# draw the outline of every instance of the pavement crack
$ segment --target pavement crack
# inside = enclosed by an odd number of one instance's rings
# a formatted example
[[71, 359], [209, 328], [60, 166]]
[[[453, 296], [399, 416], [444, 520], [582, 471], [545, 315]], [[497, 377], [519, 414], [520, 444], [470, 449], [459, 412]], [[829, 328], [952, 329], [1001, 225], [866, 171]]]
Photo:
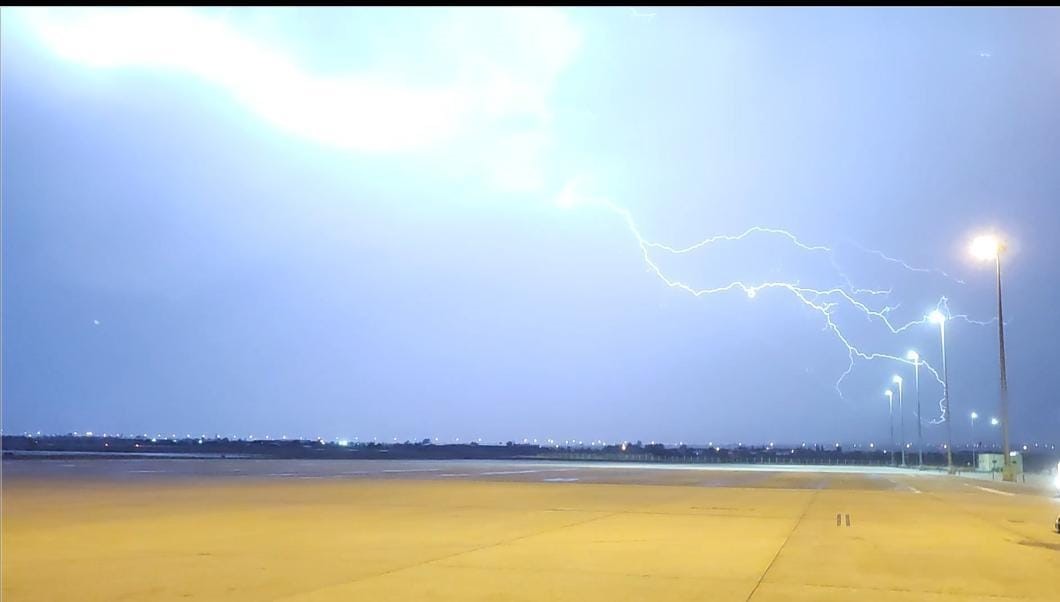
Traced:
[[749, 602], [753, 597], [795, 532], [801, 524], [819, 494], [820, 489], [815, 489], [791, 530], [787, 535], [768, 565], [745, 600], [745, 602]]
[[336, 585], [347, 585], [392, 574], [441, 561], [447, 560], [467, 554], [491, 548], [508, 544], [548, 533], [582, 525], [624, 514], [621, 512], [613, 512], [577, 521], [554, 527], [543, 529], [537, 531], [455, 552], [403, 566], [393, 568], [385, 571], [348, 580]]

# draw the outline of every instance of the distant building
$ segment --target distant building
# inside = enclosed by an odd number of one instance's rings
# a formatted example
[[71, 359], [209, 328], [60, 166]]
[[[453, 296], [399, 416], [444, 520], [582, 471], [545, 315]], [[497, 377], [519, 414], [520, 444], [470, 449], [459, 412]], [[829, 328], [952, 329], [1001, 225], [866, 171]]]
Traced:
[[[978, 456], [978, 463], [977, 470], [988, 472], [1001, 472], [1004, 466], [1004, 456], [1000, 453], [980, 453]], [[1020, 452], [1013, 451], [1011, 454], [1011, 459], [1017, 475], [1023, 472], [1023, 458]]]

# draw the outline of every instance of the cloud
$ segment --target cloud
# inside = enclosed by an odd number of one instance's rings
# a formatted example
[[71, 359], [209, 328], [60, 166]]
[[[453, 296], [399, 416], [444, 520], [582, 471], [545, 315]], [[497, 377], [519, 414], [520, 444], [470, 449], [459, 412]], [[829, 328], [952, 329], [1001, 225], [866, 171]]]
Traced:
[[[190, 74], [212, 83], [272, 126], [311, 141], [349, 151], [390, 154], [437, 150], [463, 139], [473, 139], [509, 154], [510, 160], [503, 170], [512, 175], [497, 178], [525, 187], [548, 142], [551, 119], [548, 100], [558, 75], [571, 61], [580, 44], [580, 34], [562, 11], [551, 9], [456, 9], [440, 12], [427, 37], [431, 63], [439, 66], [443, 73], [421, 84], [407, 73], [367, 69], [360, 73], [326, 75], [314, 73], [289, 54], [280, 51], [220, 15], [182, 8], [97, 8], [93, 9], [23, 9], [18, 11], [42, 42], [59, 56], [93, 68], [139, 67]], [[485, 169], [498, 163], [496, 155], [479, 147]], [[402, 35], [394, 35], [394, 53], [409, 52]], [[424, 53], [419, 46], [412, 53]]]

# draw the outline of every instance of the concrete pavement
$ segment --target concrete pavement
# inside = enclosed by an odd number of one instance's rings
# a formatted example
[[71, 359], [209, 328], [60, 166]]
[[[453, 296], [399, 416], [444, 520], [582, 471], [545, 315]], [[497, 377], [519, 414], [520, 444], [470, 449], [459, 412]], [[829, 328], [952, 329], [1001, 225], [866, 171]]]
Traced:
[[91, 460], [65, 467], [33, 461], [4, 462], [2, 590], [4, 600], [461, 600], [941, 600], [1060, 600], [1060, 536], [1051, 531], [1060, 503], [1023, 487], [899, 471], [853, 472], [740, 470], [655, 470], [642, 467], [506, 462], [349, 462], [248, 464], [189, 460], [121, 461]]

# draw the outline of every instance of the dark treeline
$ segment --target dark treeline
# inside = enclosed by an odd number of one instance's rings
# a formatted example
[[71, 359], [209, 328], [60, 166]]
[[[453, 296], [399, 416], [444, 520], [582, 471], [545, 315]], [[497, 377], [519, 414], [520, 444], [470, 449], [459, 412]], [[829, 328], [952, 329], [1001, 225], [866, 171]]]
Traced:
[[[254, 440], [183, 438], [171, 439], [86, 436], [20, 436], [3, 436], [2, 445], [5, 457], [53, 457], [93, 455], [111, 455], [118, 457], [136, 454], [238, 458], [244, 457], [279, 459], [518, 459], [682, 463], [799, 464], [884, 466], [898, 464], [899, 454], [877, 450], [845, 449], [840, 446], [782, 447], [694, 447], [690, 446], [668, 447], [661, 444], [643, 444], [639, 442], [595, 447], [560, 447], [508, 442], [502, 445], [470, 444], [433, 444], [428, 440], [399, 443], [340, 443], [315, 440]], [[1057, 452], [1033, 450], [1023, 453], [1024, 469], [1029, 472], [1048, 471], [1057, 465]], [[931, 467], [945, 467], [945, 453], [933, 450], [924, 452], [924, 464]], [[971, 450], [959, 450], [954, 453], [954, 463], [962, 470], [969, 469], [972, 459]], [[907, 453], [907, 461], [912, 467], [917, 461], [916, 451]]]

